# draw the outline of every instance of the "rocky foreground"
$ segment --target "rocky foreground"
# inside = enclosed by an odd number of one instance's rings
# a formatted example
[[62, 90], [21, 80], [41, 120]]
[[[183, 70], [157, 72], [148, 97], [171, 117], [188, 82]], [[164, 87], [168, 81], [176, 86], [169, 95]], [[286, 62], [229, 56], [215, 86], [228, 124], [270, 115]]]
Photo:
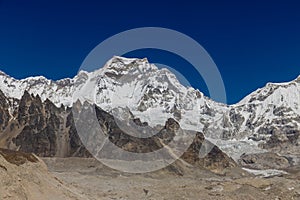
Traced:
[[89, 199], [78, 193], [76, 188], [70, 186], [66, 187], [64, 183], [58, 179], [58, 178], [48, 171], [47, 167], [43, 161], [39, 158], [32, 154], [17, 152], [8, 150], [0, 149], [0, 200], [38, 200], [42, 199], [51, 200], [58, 200]]
[[142, 174], [133, 174], [123, 173], [111, 169], [105, 166], [96, 160], [91, 158], [45, 158], [41, 159], [32, 154], [28, 154], [0, 149], [0, 200], [38, 200], [43, 199], [55, 200], [76, 199], [80, 200], [117, 199], [198, 199], [226, 199], [231, 200], [246, 199], [282, 199], [280, 200], [300, 199], [300, 169], [296, 167], [289, 169], [287, 174], [274, 176], [262, 177], [261, 175], [255, 176], [237, 167], [229, 169], [225, 169], [222, 174], [216, 174], [204, 169], [198, 169], [189, 165], [185, 165], [179, 161], [161, 170], [154, 172]]
[[238, 200], [243, 199], [247, 200], [272, 199], [279, 199], [283, 200], [298, 199], [300, 198], [299, 189], [299, 180], [297, 181], [279, 177], [267, 179], [261, 178], [252, 178], [247, 177], [235, 179], [223, 177], [218, 177], [206, 175], [198, 177], [185, 176], [181, 177], [175, 177], [166, 175], [156, 176], [153, 177], [140, 175], [134, 176], [118, 176], [112, 179], [112, 178], [106, 175], [99, 175], [95, 177], [87, 174], [82, 175], [78, 175], [78, 173], [60, 172], [55, 175], [70, 184], [75, 184], [82, 193], [86, 195], [91, 199], [151, 199], [155, 200], [166, 199], [172, 199], [179, 200], [183, 199], [204, 200], [210, 199], [227, 200]]

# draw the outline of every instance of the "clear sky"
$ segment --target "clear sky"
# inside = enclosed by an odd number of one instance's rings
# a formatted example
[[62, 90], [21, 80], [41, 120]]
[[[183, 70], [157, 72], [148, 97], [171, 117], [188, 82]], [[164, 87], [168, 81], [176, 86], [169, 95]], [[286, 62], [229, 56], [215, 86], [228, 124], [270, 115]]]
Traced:
[[[0, 69], [10, 75], [17, 78], [39, 75], [55, 80], [76, 75], [77, 71], [85, 57], [94, 47], [107, 38], [117, 33], [133, 28], [150, 26], [170, 28], [181, 32], [191, 37], [200, 43], [209, 53], [217, 65], [223, 77], [228, 97], [228, 103], [235, 103], [254, 90], [263, 86], [268, 82], [280, 82], [292, 80], [300, 74], [300, 5], [299, 1], [190, 1], [162, 1], [123, 1], [35, 0], [0, 0]], [[160, 51], [145, 50], [130, 53], [126, 56], [135, 57], [149, 57], [150, 62], [162, 61], [174, 67], [188, 78], [192, 85], [208, 95], [207, 89], [201, 78], [194, 75], [190, 76], [189, 64], [173, 55]]]

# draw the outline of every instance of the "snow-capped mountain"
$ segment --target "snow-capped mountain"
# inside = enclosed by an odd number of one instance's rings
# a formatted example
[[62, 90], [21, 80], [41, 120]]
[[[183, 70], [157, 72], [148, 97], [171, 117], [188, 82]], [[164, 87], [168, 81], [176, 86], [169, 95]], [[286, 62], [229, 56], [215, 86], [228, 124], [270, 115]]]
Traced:
[[167, 119], [171, 117], [177, 119], [184, 128], [195, 130], [202, 130], [204, 127], [204, 123], [211, 122], [216, 118], [220, 118], [228, 106], [214, 102], [203, 96], [201, 92], [192, 88], [188, 88], [181, 85], [174, 75], [166, 69], [158, 69], [155, 65], [151, 64], [145, 59], [129, 59], [118, 57], [114, 57], [102, 68], [93, 72], [80, 71], [78, 75], [72, 79], [65, 79], [58, 81], [49, 80], [44, 77], [33, 77], [21, 80], [17, 80], [3, 73], [0, 74], [0, 88], [6, 96], [12, 99], [20, 99], [26, 89], [30, 94], [38, 95], [44, 102], [47, 98], [57, 106], [70, 106], [79, 99], [82, 102], [87, 101], [95, 104], [107, 111], [111, 112], [113, 108], [120, 107], [128, 107], [133, 114], [152, 125], [164, 124]]
[[269, 83], [263, 88], [257, 90], [246, 97], [242, 101], [235, 105], [231, 106], [230, 112], [231, 116], [236, 118], [237, 132], [251, 132], [256, 137], [264, 135], [271, 135], [273, 130], [287, 131], [288, 135], [290, 131], [292, 132], [300, 129], [300, 75], [298, 78], [290, 82], [284, 83]]
[[298, 141], [300, 126], [300, 77], [290, 82], [277, 84], [271, 83], [247, 96], [240, 102], [234, 105], [226, 105], [215, 102], [203, 95], [200, 91], [190, 87], [184, 87], [168, 69], [159, 69], [145, 59], [129, 59], [116, 56], [107, 62], [104, 67], [92, 72], [81, 71], [74, 78], [55, 81], [49, 80], [44, 77], [32, 77], [21, 80], [17, 80], [4, 73], [0, 73], [0, 89], [10, 101], [11, 106], [14, 110], [13, 101], [20, 99], [25, 91], [40, 97], [42, 101], [48, 99], [58, 107], [62, 105], [71, 107], [77, 100], [93, 103], [112, 114], [115, 107], [128, 108], [137, 117], [153, 126], [162, 125], [170, 118], [176, 119], [184, 129], [194, 130], [203, 132], [207, 137], [217, 139], [225, 139], [252, 140], [265, 142], [273, 135], [279, 132], [285, 134], [287, 140], [292, 137]]

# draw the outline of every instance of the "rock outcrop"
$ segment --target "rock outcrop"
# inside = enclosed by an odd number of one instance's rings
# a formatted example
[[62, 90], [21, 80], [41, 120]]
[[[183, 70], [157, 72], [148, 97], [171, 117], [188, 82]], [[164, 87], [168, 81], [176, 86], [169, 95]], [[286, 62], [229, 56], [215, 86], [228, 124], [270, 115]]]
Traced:
[[[0, 110], [3, 114], [1, 115], [4, 120], [0, 121], [0, 125], [4, 127], [4, 131], [0, 132], [1, 147], [6, 148], [23, 151], [23, 152], [34, 153], [39, 156], [48, 157], [58, 156], [59, 157], [76, 156], [81, 155], [83, 147], [78, 137], [71, 128], [72, 124], [71, 110], [63, 107], [58, 108], [49, 100], [42, 102], [39, 96], [35, 96], [25, 92], [21, 99], [16, 106], [17, 108], [14, 113], [10, 113], [5, 107], [5, 101], [0, 101], [3, 105]], [[85, 152], [87, 156], [89, 153]], [[1, 92], [0, 97], [1, 99]]]
[[262, 153], [258, 154], [251, 154], [245, 155], [247, 154], [242, 155], [240, 160], [239, 161], [240, 165], [247, 168], [254, 169], [286, 169], [290, 167], [291, 167], [292, 164], [289, 159], [283, 156], [281, 156], [275, 153]]

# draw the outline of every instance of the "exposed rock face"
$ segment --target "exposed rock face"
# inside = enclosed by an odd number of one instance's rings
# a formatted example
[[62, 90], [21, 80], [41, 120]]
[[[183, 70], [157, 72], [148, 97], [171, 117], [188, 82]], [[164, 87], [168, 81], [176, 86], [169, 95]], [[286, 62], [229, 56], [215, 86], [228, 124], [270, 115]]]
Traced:
[[61, 121], [59, 114], [62, 112], [50, 103], [52, 102], [47, 101], [43, 104], [39, 96], [35, 97], [30, 95], [29, 93], [25, 92], [20, 102], [17, 119], [19, 126], [23, 127], [22, 131], [17, 136], [14, 141], [17, 147], [18, 145], [21, 151], [32, 152], [38, 154], [42, 156], [54, 156], [57, 150], [56, 141], [56, 133], [60, 127]]
[[240, 160], [239, 163], [244, 167], [254, 169], [285, 169], [291, 166], [290, 160], [285, 157], [279, 155], [275, 153], [262, 153], [260, 154], [256, 154], [242, 155]]
[[[97, 145], [98, 133], [95, 133], [87, 131], [86, 138], [79, 137], [74, 121], [74, 114], [70, 108], [58, 108], [49, 100], [42, 102], [39, 96], [33, 96], [26, 91], [19, 102], [17, 111], [11, 119], [7, 111], [4, 116], [11, 120], [10, 124], [14, 133], [4, 139], [6, 148], [17, 149], [21, 151], [35, 154], [44, 157], [67, 157], [72, 156], [89, 157], [91, 156], [80, 140], [84, 139], [88, 143], [92, 145]], [[136, 135], [130, 135], [124, 131], [124, 127], [120, 125], [120, 121], [110, 114], [95, 106], [97, 121], [110, 141], [117, 146], [127, 152], [142, 153], [147, 153], [157, 151], [170, 143], [176, 135], [184, 133], [178, 122], [171, 118], [167, 120], [164, 127], [157, 128], [152, 128], [145, 122], [133, 117], [132, 113], [125, 114], [129, 124], [128, 130]], [[205, 142], [204, 137], [202, 133], [190, 133], [195, 134], [195, 138], [188, 150], [181, 158], [188, 163], [202, 168], [214, 170], [224, 168], [233, 167], [236, 163], [215, 146], [207, 156], [203, 158], [199, 158], [199, 152], [201, 147]], [[88, 103], [82, 104], [78, 102], [74, 105], [74, 109], [83, 109], [84, 111], [80, 113], [80, 120], [83, 119], [82, 123], [89, 126], [86, 121], [90, 115], [89, 109], [85, 110], [83, 108], [91, 106]], [[137, 137], [147, 133], [144, 131], [154, 133], [152, 137]], [[10, 125], [6, 122], [6, 127]], [[89, 128], [84, 125], [83, 128]], [[165, 152], [168, 154], [173, 152]], [[5, 123], [0, 124], [5, 126]]]
[[1, 115], [4, 119], [8, 119], [11, 121], [3, 120], [0, 124], [8, 129], [0, 135], [0, 142], [2, 139], [2, 147], [14, 149], [17, 149], [24, 152], [34, 153], [40, 156], [58, 156], [63, 157], [81, 155], [82, 146], [80, 140], [77, 135], [73, 133], [75, 131], [71, 128], [72, 124], [72, 117], [70, 117], [71, 113], [70, 109], [65, 109], [64, 107], [58, 108], [49, 100], [42, 102], [39, 96], [35, 96], [31, 95], [27, 92], [25, 92], [18, 104], [17, 111], [11, 116], [7, 109], [1, 109], [0, 112], [5, 113]]
[[9, 120], [10, 120], [9, 109], [10, 107], [8, 99], [6, 97], [0, 89], [0, 132], [2, 132], [7, 128]]
[[202, 167], [206, 169], [209, 169], [216, 172], [220, 171], [226, 168], [229, 168], [236, 167], [236, 163], [234, 162], [232, 158], [229, 157], [224, 153], [216, 146], [214, 146], [213, 144], [213, 148], [209, 150], [208, 154], [204, 157], [200, 157], [200, 150], [203, 145], [207, 145], [208, 146], [212, 145], [209, 141], [206, 141], [203, 134], [201, 133], [197, 133], [195, 138], [193, 142], [186, 152], [183, 154], [182, 159], [191, 164], [194, 165]]
[[274, 152], [285, 153], [299, 153], [300, 139], [300, 131], [295, 129], [286, 127], [280, 130], [276, 129], [273, 129], [271, 133], [272, 133], [271, 137], [267, 140], [267, 142], [260, 145], [263, 149], [268, 149]]
[[8, 162], [15, 165], [19, 166], [25, 164], [26, 162], [30, 162], [35, 163], [39, 161], [37, 157], [32, 154], [9, 150], [7, 149], [1, 149], [0, 147], [0, 155]]
[[[221, 171], [225, 168], [231, 168], [236, 166], [235, 162], [217, 147], [206, 141], [203, 134], [198, 132], [192, 131], [182, 130], [178, 122], [170, 117], [166, 122], [164, 127], [158, 130], [147, 125], [147, 123], [143, 123], [140, 119], [136, 118], [127, 117], [128, 121], [123, 122], [118, 122], [118, 119], [108, 113], [97, 107], [95, 107], [96, 115], [102, 130], [108, 138], [110, 142], [127, 152], [139, 153], [143, 154], [143, 159], [149, 158], [146, 153], [154, 152], [168, 145], [176, 137], [186, 134], [192, 134], [194, 139], [181, 156], [177, 158], [193, 166], [199, 167], [203, 169], [208, 169], [217, 172]], [[77, 109], [81, 110], [79, 119], [75, 117], [75, 120], [87, 119], [86, 117], [90, 115], [91, 108], [86, 104], [81, 106], [77, 105]], [[177, 146], [164, 152], [164, 157], [169, 158], [174, 156], [174, 152], [182, 147], [181, 144], [185, 144], [185, 137], [181, 137]], [[98, 133], [89, 132], [93, 135], [82, 138], [88, 144], [96, 149], [97, 149], [97, 144]], [[111, 158], [111, 152], [115, 151], [111, 149], [104, 152], [96, 152], [103, 157], [109, 159]], [[211, 147], [203, 158], [200, 158], [200, 149], [206, 146]], [[84, 121], [81, 123], [77, 121], [79, 127], [83, 127], [84, 130], [88, 130], [92, 123], [88, 124]], [[148, 133], [156, 133], [151, 136], [143, 138], [144, 137], [136, 137], [137, 134], [141, 136]], [[117, 155], [125, 160], [132, 159], [125, 156]], [[102, 148], [109, 148], [111, 147], [103, 145], [105, 146]], [[124, 116], [131, 116], [131, 114], [129, 113]]]

